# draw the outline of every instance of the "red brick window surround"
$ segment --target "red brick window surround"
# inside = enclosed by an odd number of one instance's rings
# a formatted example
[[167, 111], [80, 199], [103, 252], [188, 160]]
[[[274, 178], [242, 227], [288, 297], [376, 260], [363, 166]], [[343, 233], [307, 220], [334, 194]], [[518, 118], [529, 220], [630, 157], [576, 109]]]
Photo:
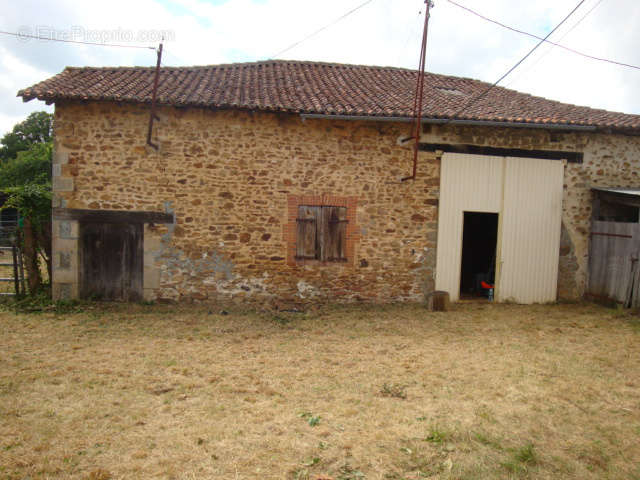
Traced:
[[[285, 237], [287, 248], [287, 261], [288, 265], [338, 263], [353, 265], [355, 260], [355, 244], [359, 237], [359, 230], [356, 224], [357, 197], [351, 197], [328, 195], [289, 195], [288, 200], [288, 220], [285, 225]], [[344, 258], [334, 258], [324, 261], [299, 255], [300, 251], [299, 242], [304, 240], [298, 238], [299, 232], [304, 230], [304, 225], [300, 225], [300, 213], [305, 210], [299, 207], [327, 207], [315, 210], [323, 215], [340, 216], [340, 221], [346, 224], [345, 244], [344, 246]]]

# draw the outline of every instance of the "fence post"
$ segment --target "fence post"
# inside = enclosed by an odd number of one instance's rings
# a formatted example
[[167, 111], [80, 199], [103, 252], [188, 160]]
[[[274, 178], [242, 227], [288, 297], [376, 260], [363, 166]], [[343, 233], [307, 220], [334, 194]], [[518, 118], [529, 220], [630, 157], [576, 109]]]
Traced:
[[23, 263], [23, 258], [21, 249], [18, 246], [17, 251], [18, 264], [20, 291], [22, 296], [26, 294], [25, 278]]
[[20, 286], [18, 272], [18, 263], [17, 246], [12, 244], [13, 267], [13, 272], [15, 292], [16, 296], [20, 296]]

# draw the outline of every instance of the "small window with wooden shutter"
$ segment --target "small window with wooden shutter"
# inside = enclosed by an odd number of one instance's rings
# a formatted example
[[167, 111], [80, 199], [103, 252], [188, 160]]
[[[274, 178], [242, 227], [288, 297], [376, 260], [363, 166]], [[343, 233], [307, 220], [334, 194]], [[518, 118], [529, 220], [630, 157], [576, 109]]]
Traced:
[[316, 260], [328, 262], [346, 262], [346, 242], [347, 222], [346, 207], [330, 206], [298, 206], [296, 245], [296, 260]]
[[301, 260], [308, 260], [319, 259], [318, 236], [318, 227], [321, 211], [321, 207], [315, 206], [298, 206], [298, 216], [296, 220], [297, 224], [296, 259]]

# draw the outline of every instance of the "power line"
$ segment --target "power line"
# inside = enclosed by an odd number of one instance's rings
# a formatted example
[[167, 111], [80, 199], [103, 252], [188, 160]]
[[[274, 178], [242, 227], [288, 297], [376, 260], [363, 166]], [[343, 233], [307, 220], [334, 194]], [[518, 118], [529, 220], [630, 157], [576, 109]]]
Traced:
[[[185, 61], [177, 56], [166, 49], [166, 46], [164, 46], [163, 53], [164, 54], [174, 59], [178, 62], [172, 66], [178, 66], [181, 64], [187, 63]], [[168, 65], [163, 61], [162, 60], [162, 65], [166, 67], [168, 67], [172, 65]]]
[[[544, 53], [537, 58], [525, 71], [520, 73], [517, 77], [506, 84], [507, 88], [515, 83], [527, 73], [530, 71], [542, 60], [553, 50], [554, 45], [550, 45]], [[568, 30], [558, 39], [558, 43], [562, 41], [566, 37], [587, 17], [601, 4], [603, 0], [598, 0], [592, 8], [584, 15]]]
[[[404, 43], [402, 50], [399, 50], [396, 56], [396, 63], [399, 64], [400, 62], [401, 56], [406, 49], [410, 39], [415, 36], [417, 28], [416, 27], [417, 23], [412, 18], [409, 23], [412, 24], [411, 28], [407, 24], [406, 30], [408, 34]], [[417, 15], [418, 19], [422, 12], [420, 10]]]
[[[581, 0], [565, 18], [543, 38], [522, 58], [503, 75], [479, 95], [473, 98], [454, 114], [450, 118], [445, 124], [461, 114], [468, 108], [486, 95], [521, 64], [543, 43], [562, 25], [573, 15], [586, 0]], [[451, 0], [447, 0], [452, 3]]]
[[324, 26], [284, 49], [269, 58], [275, 58], [297, 46], [307, 40], [337, 23], [350, 15], [373, 1], [374, 0], [367, 0], [341, 16], [332, 22]]
[[601, 4], [603, 0], [598, 0], [594, 6], [584, 15], [564, 34], [561, 38], [565, 37], [572, 31], [588, 16]]
[[552, 41], [547, 40], [549, 35], [543, 38], [534, 34], [515, 28], [485, 16], [475, 11], [452, 0], [446, 0], [450, 3], [488, 22], [493, 23], [511, 31], [540, 40], [573, 53], [590, 59], [604, 62], [626, 67], [640, 70], [640, 66], [629, 64], [587, 54]]
[[49, 41], [89, 45], [108, 47], [130, 48], [147, 49], [155, 50], [155, 47], [134, 45], [110, 44], [84, 41], [74, 40], [61, 39], [45, 37], [23, 33], [19, 33], [4, 31], [0, 31], [0, 34], [14, 36], [20, 39], [27, 39], [25, 38]]

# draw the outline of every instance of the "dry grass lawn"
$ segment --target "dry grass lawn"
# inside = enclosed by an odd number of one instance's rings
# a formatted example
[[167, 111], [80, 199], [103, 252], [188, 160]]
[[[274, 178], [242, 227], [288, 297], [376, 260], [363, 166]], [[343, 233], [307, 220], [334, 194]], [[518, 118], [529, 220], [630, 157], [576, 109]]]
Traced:
[[429, 313], [417, 305], [378, 307], [332, 307], [310, 313], [291, 313], [277, 317], [259, 313], [232, 311], [227, 315], [201, 307], [88, 305], [76, 313], [0, 314], [0, 479], [71, 478], [99, 480], [128, 478], [223, 479], [518, 479], [523, 478], [640, 479], [640, 322], [632, 315], [589, 304], [537, 306], [475, 304], [456, 304], [450, 313]]

